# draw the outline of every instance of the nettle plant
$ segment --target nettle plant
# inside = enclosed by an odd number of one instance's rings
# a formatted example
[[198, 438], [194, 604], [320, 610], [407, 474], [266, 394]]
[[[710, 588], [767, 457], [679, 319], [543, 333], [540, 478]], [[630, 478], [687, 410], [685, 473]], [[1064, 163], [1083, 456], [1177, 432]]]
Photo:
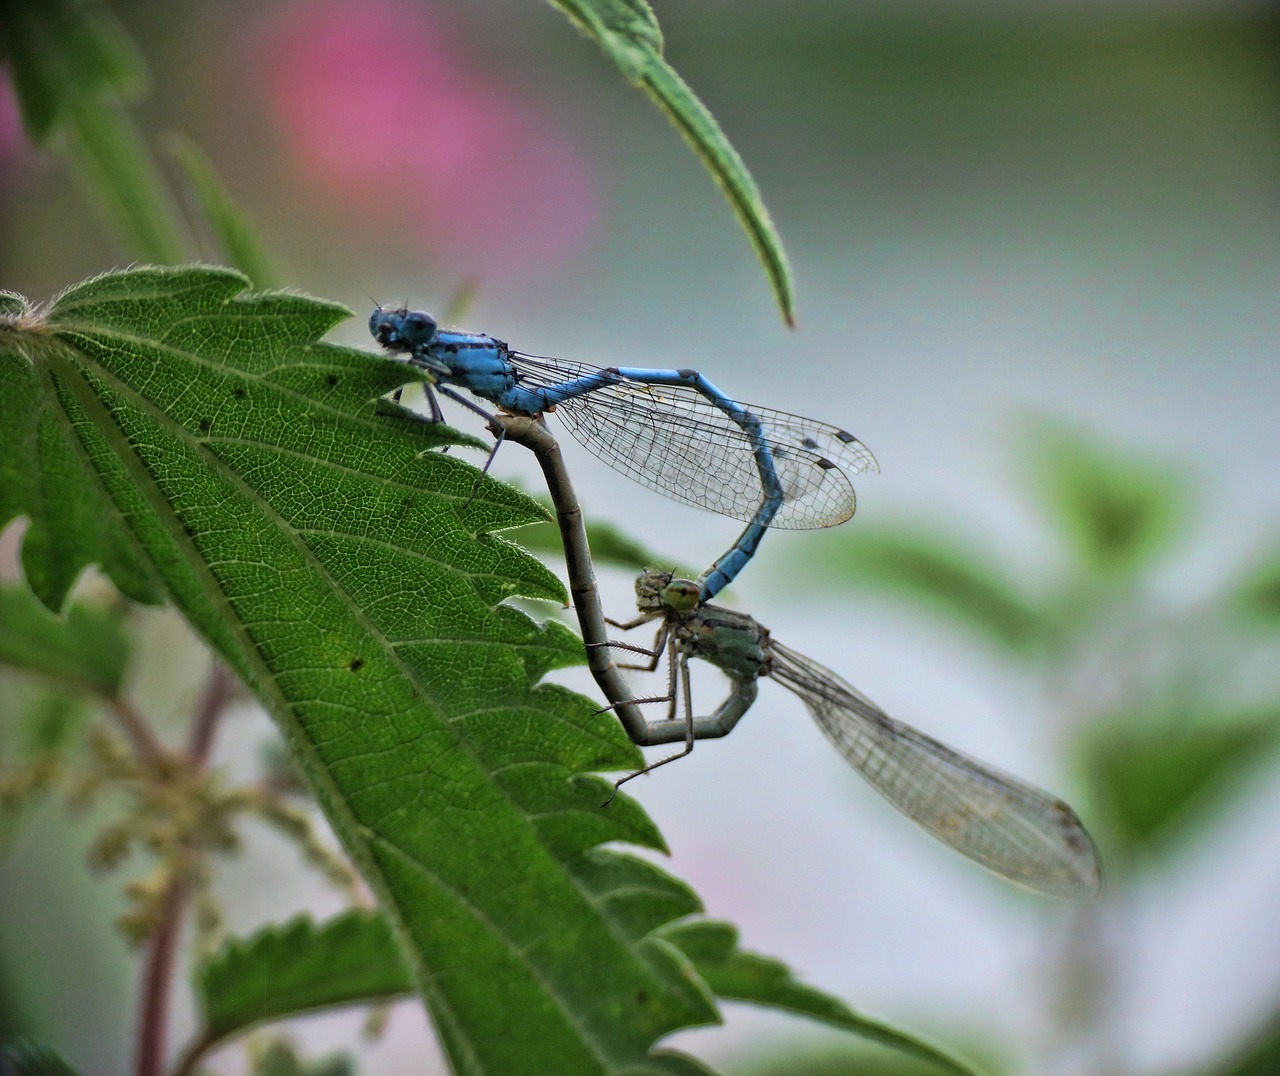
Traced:
[[[10, 0], [0, 5], [2, 39], [30, 140], [63, 151], [142, 267], [101, 274], [40, 305], [10, 291], [0, 295], [0, 526], [21, 527], [20, 578], [0, 587], [0, 656], [17, 688], [6, 693], [0, 797], [9, 814], [52, 792], [80, 802], [111, 791], [115, 814], [92, 845], [96, 867], [129, 867], [121, 929], [142, 960], [134, 1071], [191, 1073], [215, 1046], [284, 1016], [418, 995], [454, 1071], [470, 1073], [704, 1072], [701, 1062], [654, 1045], [678, 1029], [718, 1022], [720, 998], [786, 1009], [895, 1047], [945, 1071], [970, 1071], [945, 1053], [795, 981], [780, 962], [738, 949], [733, 926], [706, 918], [692, 889], [624, 847], [664, 849], [657, 826], [625, 795], [602, 810], [612, 782], [596, 773], [638, 768], [640, 753], [597, 702], [542, 680], [548, 671], [584, 661], [580, 639], [556, 620], [536, 621], [512, 599], [566, 600], [560, 578], [506, 533], [549, 519], [542, 504], [445, 450], [479, 442], [401, 408], [387, 396], [420, 374], [371, 352], [323, 342], [350, 311], [333, 303], [277, 290], [270, 260], [195, 146], [178, 141], [173, 158], [231, 269], [192, 264], [172, 195], [123, 105], [143, 68], [125, 33], [100, 8]], [[666, 112], [716, 177], [759, 254], [786, 318], [792, 288], [780, 244], [744, 166], [698, 101], [663, 59], [659, 27], [643, 1], [583, 0], [554, 4]], [[276, 828], [350, 900], [351, 910], [324, 922], [302, 916], [241, 938], [224, 938], [209, 885], [250, 817]], [[180, 743], [129, 695], [138, 608], [166, 603], [177, 610], [215, 657]], [[274, 718], [291, 760], [236, 783], [208, 764], [227, 709], [243, 686]], [[193, 913], [197, 928], [192, 982], [200, 1026], [188, 1043], [170, 1043], [167, 1022], [181, 932]], [[344, 1061], [307, 1065], [275, 1041], [255, 1051], [257, 1071], [338, 1071]], [[10, 1042], [4, 1057], [19, 1069], [68, 1070], [48, 1045]], [[342, 847], [313, 831], [309, 796]], [[77, 587], [89, 567], [110, 586]]]

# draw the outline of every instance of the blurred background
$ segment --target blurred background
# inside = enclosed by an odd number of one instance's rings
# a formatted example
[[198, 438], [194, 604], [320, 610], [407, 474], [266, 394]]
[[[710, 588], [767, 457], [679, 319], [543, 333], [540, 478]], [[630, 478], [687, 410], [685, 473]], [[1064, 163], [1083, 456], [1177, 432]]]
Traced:
[[[786, 692], [770, 683], [735, 734], [630, 787], [668, 837], [671, 869], [742, 930], [743, 945], [786, 960], [804, 980], [1012, 1074], [1254, 1072], [1280, 1003], [1280, 755], [1280, 483], [1276, 443], [1280, 405], [1280, 18], [1272, 4], [1142, 0], [865, 3], [830, 0], [654, 0], [671, 62], [712, 110], [755, 176], [791, 256], [798, 284], [797, 329], [785, 328], [744, 236], [702, 167], [655, 109], [548, 5], [514, 0], [136, 3], [112, 5], [152, 67], [153, 90], [136, 111], [149, 138], [179, 129], [202, 146], [264, 237], [288, 285], [349, 304], [359, 315], [334, 336], [372, 350], [363, 322], [372, 301], [442, 310], [465, 283], [475, 290], [464, 324], [528, 350], [606, 365], [695, 366], [732, 395], [845, 426], [873, 448], [884, 473], [860, 481], [858, 517], [830, 533], [774, 533], [726, 600], [768, 624], [776, 638], [830, 667], [903, 721], [1070, 799], [1099, 840], [1110, 885], [1099, 906], [1078, 910], [1019, 893], [928, 840], [863, 787]], [[3, 1020], [47, 1040], [91, 1074], [127, 1067], [136, 964], [109, 925], [119, 907], [83, 864], [92, 821], [52, 803], [5, 833], [0, 902]], [[65, 285], [132, 260], [77, 190], [62, 160], [25, 144], [8, 84], [0, 92], [0, 285], [43, 301]], [[589, 515], [615, 524], [673, 563], [703, 567], [737, 535], [738, 524], [669, 503], [620, 477], [566, 438], [565, 454]], [[670, 1043], [735, 1072], [901, 1071], [801, 1022], [727, 1006], [728, 1028], [687, 1032]], [[218, 882], [232, 931], [342, 902], [263, 833]], [[136, 688], [154, 711], [184, 715], [206, 666], [157, 613], [144, 626], [143, 656], [173, 676]], [[397, 1005], [382, 1039], [357, 1050], [364, 1071], [420, 1073], [441, 1065], [424, 1015]], [[288, 1032], [309, 1055], [358, 1041], [359, 1013], [295, 1021]], [[223, 762], [245, 767], [273, 731], [246, 707]], [[628, 615], [632, 572], [602, 569], [606, 609]], [[538, 486], [524, 453], [504, 451], [494, 471]], [[696, 696], [710, 708], [724, 682], [700, 668]], [[243, 1070], [237, 1046], [218, 1055], [218, 1072]], [[191, 1025], [179, 997], [175, 1036]], [[559, 678], [595, 695], [576, 670]]]

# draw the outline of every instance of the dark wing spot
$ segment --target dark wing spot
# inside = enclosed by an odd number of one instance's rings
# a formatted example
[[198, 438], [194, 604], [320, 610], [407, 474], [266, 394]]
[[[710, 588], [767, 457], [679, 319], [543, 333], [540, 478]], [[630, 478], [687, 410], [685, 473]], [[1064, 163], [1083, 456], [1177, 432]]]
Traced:
[[838, 469], [837, 465], [825, 457], [821, 457], [816, 461], [816, 465], [821, 469], [826, 470], [833, 470]]
[[836, 433], [837, 439], [844, 443], [852, 443], [858, 440], [855, 436], [845, 431], [841, 430]]
[[804, 437], [801, 442], [801, 446], [809, 450], [816, 450], [820, 447], [817, 441], [810, 437]]

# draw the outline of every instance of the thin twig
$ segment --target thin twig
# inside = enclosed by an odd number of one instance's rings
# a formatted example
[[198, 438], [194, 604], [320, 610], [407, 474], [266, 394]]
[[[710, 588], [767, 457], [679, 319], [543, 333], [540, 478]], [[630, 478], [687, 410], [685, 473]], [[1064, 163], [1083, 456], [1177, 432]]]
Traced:
[[148, 943], [143, 979], [142, 1003], [139, 1018], [136, 1076], [162, 1076], [167, 1039], [170, 991], [174, 977], [174, 967], [188, 885], [185, 880], [175, 877], [168, 890], [159, 924]]
[[[148, 946], [139, 1019], [136, 1076], [162, 1076], [167, 1043], [170, 989], [172, 985], [183, 916], [190, 893], [189, 880], [181, 869], [175, 873], [164, 901], [162, 913]], [[218, 720], [237, 688], [235, 679], [222, 661], [216, 659], [194, 712], [188, 750], [189, 758], [196, 771], [203, 769], [211, 752]], [[151, 733], [139, 717], [137, 726]]]
[[165, 747], [152, 730], [150, 726], [129, 700], [121, 694], [109, 699], [112, 710], [142, 763], [153, 764], [159, 761], [165, 753]]
[[191, 760], [198, 768], [203, 768], [209, 757], [219, 718], [234, 695], [237, 687], [237, 681], [223, 661], [215, 658], [209, 677], [195, 711], [188, 749]]

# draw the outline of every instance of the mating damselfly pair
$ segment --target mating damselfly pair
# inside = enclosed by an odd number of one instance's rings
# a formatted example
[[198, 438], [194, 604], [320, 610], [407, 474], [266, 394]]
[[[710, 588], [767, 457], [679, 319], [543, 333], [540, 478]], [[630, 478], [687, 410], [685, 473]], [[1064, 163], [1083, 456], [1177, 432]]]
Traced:
[[[571, 588], [592, 672], [631, 739], [642, 746], [683, 741], [684, 749], [645, 768], [641, 774], [689, 753], [697, 739], [726, 736], [756, 699], [759, 677], [769, 676], [796, 694], [841, 755], [888, 801], [944, 843], [1009, 880], [1048, 895], [1087, 900], [1098, 896], [1102, 886], [1099, 854], [1083, 825], [1067, 803], [940, 743], [891, 717], [831, 671], [773, 640], [768, 630], [747, 615], [707, 603], [747, 565], [768, 527], [813, 528], [833, 525], [851, 517], [857, 504], [850, 476], [878, 470], [875, 458], [857, 438], [838, 427], [731, 399], [695, 370], [597, 367], [518, 352], [489, 335], [442, 329], [423, 312], [378, 309], [370, 317], [370, 330], [378, 341], [425, 373], [432, 420], [444, 420], [432, 388], [487, 418], [496, 437], [525, 443], [539, 458], [560, 522]], [[656, 620], [660, 628], [652, 649], [610, 641], [595, 585], [581, 513], [558, 448], [541, 417], [554, 409], [577, 439], [620, 472], [674, 499], [747, 521], [748, 526], [730, 549], [694, 581], [648, 570], [637, 581], [639, 617], [621, 629]], [[668, 693], [656, 699], [635, 700], [608, 653], [618, 646], [649, 655], [648, 670], [668, 658]], [[719, 668], [731, 681], [730, 695], [711, 716], [692, 714], [689, 659], [696, 656]], [[643, 702], [665, 702], [668, 716], [651, 721], [639, 708]], [[498, 406], [494, 416], [456, 391], [460, 387]]]

